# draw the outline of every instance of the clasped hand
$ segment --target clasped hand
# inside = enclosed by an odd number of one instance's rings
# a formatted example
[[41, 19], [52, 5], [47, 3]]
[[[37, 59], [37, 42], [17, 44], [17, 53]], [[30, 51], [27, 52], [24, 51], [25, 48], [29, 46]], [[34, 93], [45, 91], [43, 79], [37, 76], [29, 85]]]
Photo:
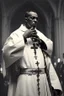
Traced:
[[29, 30], [25, 31], [24, 36], [23, 34], [24, 38], [30, 38], [36, 42], [39, 42], [40, 44], [40, 40], [38, 36], [37, 37], [37, 33], [35, 29], [27, 29]]
[[23, 36], [26, 38], [37, 37], [37, 32], [35, 30], [29, 29], [26, 31], [25, 32]]

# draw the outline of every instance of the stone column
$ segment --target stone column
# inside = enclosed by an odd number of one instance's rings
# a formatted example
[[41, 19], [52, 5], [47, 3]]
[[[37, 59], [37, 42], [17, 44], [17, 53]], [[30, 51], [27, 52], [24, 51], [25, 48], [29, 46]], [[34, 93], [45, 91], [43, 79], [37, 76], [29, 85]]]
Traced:
[[51, 39], [52, 39], [52, 38], [51, 34], [52, 36], [51, 31], [51, 26], [47, 26], [46, 30], [47, 34], [46, 32], [48, 38]]
[[61, 25], [61, 32], [60, 30], [61, 38], [61, 55], [63, 63], [64, 61], [64, 19], [62, 19], [60, 23]]
[[2, 18], [2, 45], [3, 45], [6, 39], [9, 35], [9, 30], [10, 32], [9, 27], [9, 23], [7, 15], [4, 15]]
[[54, 41], [55, 45], [55, 54], [57, 58], [61, 58], [62, 60], [62, 53], [61, 55], [62, 49], [62, 44], [61, 39], [62, 41], [61, 30], [61, 22], [60, 18], [56, 17], [58, 18], [55, 18], [54, 29], [54, 37], [55, 41], [54, 39], [55, 43]]

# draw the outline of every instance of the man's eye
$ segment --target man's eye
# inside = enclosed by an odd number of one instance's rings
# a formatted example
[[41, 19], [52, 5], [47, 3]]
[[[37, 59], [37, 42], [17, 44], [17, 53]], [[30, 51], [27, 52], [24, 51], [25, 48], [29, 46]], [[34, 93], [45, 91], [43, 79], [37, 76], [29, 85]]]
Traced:
[[29, 19], [33, 19], [33, 17], [29, 17]]
[[38, 17], [30, 17], [28, 18], [33, 20], [34, 19], [38, 20]]
[[34, 19], [34, 17], [32, 16], [28, 17], [31, 19]]
[[38, 18], [36, 17], [32, 17], [32, 19], [37, 19], [38, 21]]

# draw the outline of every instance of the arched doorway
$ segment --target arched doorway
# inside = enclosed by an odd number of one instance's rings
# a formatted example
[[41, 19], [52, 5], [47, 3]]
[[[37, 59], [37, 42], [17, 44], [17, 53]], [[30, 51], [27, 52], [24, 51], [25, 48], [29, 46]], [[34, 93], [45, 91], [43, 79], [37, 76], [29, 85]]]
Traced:
[[25, 12], [29, 10], [36, 11], [38, 13], [39, 17], [39, 19], [38, 26], [37, 26], [39, 30], [43, 32], [45, 35], [44, 31], [45, 33], [45, 29], [46, 21], [45, 17], [43, 13], [37, 4], [36, 4], [32, 2], [28, 1], [26, 2], [16, 10], [14, 15], [13, 16], [11, 20], [11, 32], [18, 28], [23, 22], [24, 24], [24, 16]]

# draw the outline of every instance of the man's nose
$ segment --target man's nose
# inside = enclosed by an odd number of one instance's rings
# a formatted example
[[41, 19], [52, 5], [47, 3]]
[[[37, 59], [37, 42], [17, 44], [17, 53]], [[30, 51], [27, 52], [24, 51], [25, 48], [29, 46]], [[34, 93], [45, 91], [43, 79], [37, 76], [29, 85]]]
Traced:
[[37, 24], [37, 19], [35, 17], [34, 22], [36, 22]]

